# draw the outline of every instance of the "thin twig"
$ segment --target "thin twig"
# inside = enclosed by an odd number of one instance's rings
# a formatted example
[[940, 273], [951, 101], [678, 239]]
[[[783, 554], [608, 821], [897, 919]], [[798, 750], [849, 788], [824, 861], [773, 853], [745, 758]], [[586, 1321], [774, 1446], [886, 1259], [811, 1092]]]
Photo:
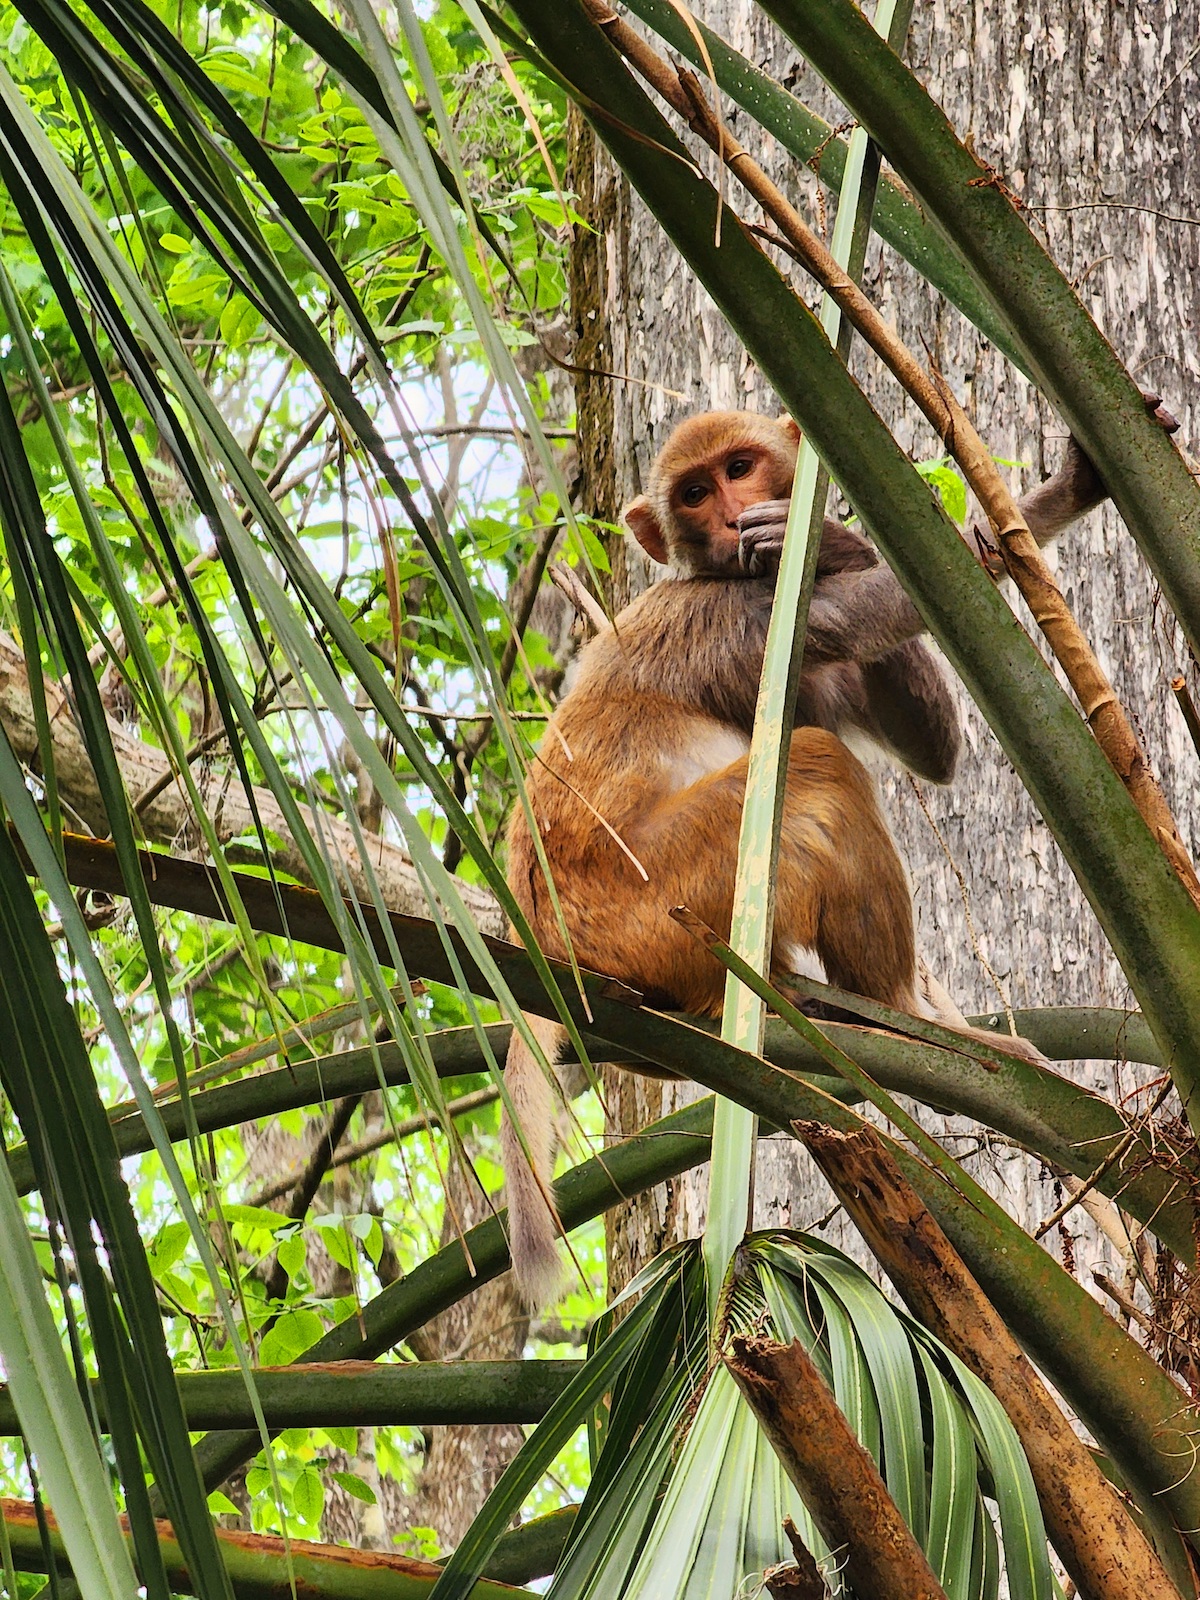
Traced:
[[[135, 815], [140, 814], [179, 777], [173, 766], [148, 785], [132, 802], [131, 809]], [[227, 732], [223, 726], [196, 742], [185, 754], [184, 761], [189, 767], [197, 760], [228, 738]]]
[[1023, 202], [1025, 209], [1046, 212], [1064, 212], [1080, 210], [1113, 209], [1132, 211], [1152, 216], [1158, 220], [1200, 227], [1200, 216], [1192, 216], [1170, 213], [1140, 203], [1098, 200], [1064, 203], [1043, 203]]
[[[1130, 1128], [1086, 1180], [1045, 1220], [1036, 1229], [1034, 1237], [1039, 1239], [1065, 1218], [1067, 1214], [1085, 1199], [1113, 1166], [1120, 1162], [1139, 1136], [1136, 1128]], [[1168, 1078], [1145, 1114], [1148, 1120], [1161, 1106], [1174, 1087], [1173, 1081]]]
[[[329, 1163], [330, 1170], [349, 1165], [398, 1141], [440, 1125], [440, 1115], [432, 1109], [428, 1115], [418, 1114], [402, 1119], [372, 1135], [340, 1149]], [[499, 1088], [489, 1085], [447, 1102], [446, 1111], [451, 1118], [474, 1111], [499, 1099]], [[303, 1174], [294, 1171], [255, 1194], [248, 1203], [255, 1206], [266, 1206], [295, 1187]]]
[[[533, 439], [529, 430], [510, 425], [488, 424], [457, 424], [436, 426], [412, 430], [415, 438], [448, 438], [462, 436], [473, 438], [518, 439], [527, 441]], [[552, 441], [569, 441], [576, 438], [576, 429], [572, 427], [547, 428], [541, 430], [543, 438]]]
[[1093, 1271], [1093, 1280], [1118, 1306], [1131, 1319], [1144, 1331], [1151, 1334], [1164, 1332], [1153, 1319], [1140, 1308], [1103, 1273], [1099, 1271]]
[[608, 626], [608, 619], [602, 607], [584, 584], [575, 569], [565, 562], [555, 562], [550, 571], [551, 581], [571, 602], [579, 616], [587, 621], [594, 632], [598, 633]]
[[[287, 1216], [298, 1221], [305, 1216], [317, 1191], [325, 1177], [350, 1120], [361, 1101], [361, 1095], [350, 1095], [337, 1102], [296, 1185], [286, 1211]], [[267, 1300], [282, 1300], [287, 1291], [289, 1275], [277, 1254], [264, 1288]]]

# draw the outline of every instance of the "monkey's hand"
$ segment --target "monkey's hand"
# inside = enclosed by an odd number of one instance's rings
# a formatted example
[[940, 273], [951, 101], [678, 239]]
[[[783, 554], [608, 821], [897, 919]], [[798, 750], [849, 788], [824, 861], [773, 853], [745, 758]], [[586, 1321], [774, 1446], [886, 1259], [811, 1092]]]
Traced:
[[[1078, 515], [1102, 502], [1108, 495], [1101, 476], [1074, 436], [1070, 434], [1065, 448], [1062, 465], [1056, 478], [1072, 489], [1079, 508]], [[1169, 435], [1178, 431], [1180, 424], [1161, 402], [1161, 396], [1154, 392], [1141, 390], [1142, 399], [1151, 418]]]
[[789, 509], [789, 499], [761, 501], [743, 511], [738, 520], [739, 536], [738, 559], [741, 570], [750, 577], [765, 576], [777, 569], [782, 551]]
[[[1045, 546], [1056, 538], [1075, 521], [1102, 503], [1108, 494], [1101, 475], [1074, 436], [1070, 436], [1065, 447], [1062, 464], [1052, 477], [1021, 498], [1019, 507], [1039, 546]], [[1003, 571], [1003, 565], [981, 526], [968, 529], [967, 539], [983, 564], [996, 576]], [[1148, 414], [1169, 434], [1174, 433], [1180, 426], [1155, 393], [1141, 391]]]

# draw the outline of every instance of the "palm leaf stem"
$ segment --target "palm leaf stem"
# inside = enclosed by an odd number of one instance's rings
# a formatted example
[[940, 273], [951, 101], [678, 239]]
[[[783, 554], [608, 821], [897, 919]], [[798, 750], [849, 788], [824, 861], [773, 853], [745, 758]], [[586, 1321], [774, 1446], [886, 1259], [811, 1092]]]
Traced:
[[[1068, 1079], [1013, 1059], [995, 1072], [984, 1071], [969, 1053], [931, 1049], [911, 1039], [831, 1024], [828, 1029], [881, 1084], [934, 1107], [974, 1117], [1085, 1181], [1102, 1168], [1097, 1187], [1154, 1230], [1185, 1262], [1196, 1259], [1190, 1196], [1200, 1178], [1190, 1152], [1120, 1113], [1110, 1102]], [[251, 1118], [379, 1087], [410, 1081], [407, 1056], [394, 1045], [383, 1044], [288, 1067], [195, 1095], [193, 1109], [202, 1132], [237, 1125]], [[713, 1037], [701, 1019], [677, 1019], [639, 1006], [637, 996], [613, 980], [585, 975], [586, 1011], [580, 1003], [576, 1020], [597, 1043], [597, 1059], [614, 1052], [644, 1057], [709, 1083], [708, 1071], [727, 1071], [734, 1082], [743, 1062], [765, 1063]], [[1153, 1054], [1143, 1021], [1122, 1012], [1068, 1012], [1066, 1020], [1051, 1013], [1021, 1012], [1016, 1019], [1035, 1041], [1072, 1059], [1082, 1054], [1142, 1059]], [[324, 948], [343, 950], [341, 931], [316, 893], [237, 875], [238, 892], [256, 928]], [[142, 852], [142, 868], [151, 895], [163, 903], [204, 917], [229, 917], [203, 865]], [[411, 973], [453, 985], [462, 973], [484, 994], [487, 982], [462, 948], [459, 968], [449, 966], [438, 929], [423, 919], [392, 916], [391, 932]], [[120, 895], [124, 886], [111, 844], [69, 835], [63, 837], [69, 877], [76, 884]], [[542, 1015], [557, 1015], [527, 957], [518, 947], [491, 940], [488, 946], [521, 1006]], [[767, 1028], [767, 1054], [790, 1071], [803, 1071], [823, 1088], [831, 1087], [823, 1058], [776, 1020]], [[431, 1036], [431, 1060], [445, 1076], [486, 1069], [474, 1028]], [[116, 1112], [115, 1137], [123, 1154], [148, 1148], [152, 1140], [139, 1113]], [[180, 1107], [165, 1103], [160, 1114], [173, 1139], [186, 1136]], [[504, 1054], [508, 1025], [494, 1024], [487, 1030], [494, 1059]], [[27, 1158], [12, 1152], [21, 1187], [33, 1184]], [[380, 935], [376, 946], [386, 962], [388, 946]]]
[[[285, 1368], [251, 1369], [262, 1414], [271, 1428], [438, 1426], [538, 1422], [580, 1367], [578, 1359], [379, 1363], [351, 1361], [330, 1365], [300, 1363]], [[251, 1429], [257, 1425], [242, 1373], [235, 1369], [176, 1372], [175, 1379], [189, 1430], [197, 1432], [225, 1428]], [[6, 1385], [0, 1385], [0, 1437], [17, 1437], [22, 1428], [14, 1399]], [[92, 1380], [97, 1415], [102, 1425], [106, 1423], [105, 1398], [97, 1380]]]
[[[358, 1314], [332, 1328], [298, 1359], [318, 1363], [375, 1359], [474, 1289], [498, 1276], [510, 1265], [502, 1212], [473, 1228], [363, 1306]], [[629, 1196], [690, 1168], [709, 1155], [712, 1104], [705, 1101], [648, 1126], [642, 1133], [567, 1173], [554, 1187], [555, 1205], [565, 1229], [570, 1230]], [[206, 1485], [213, 1489], [260, 1448], [260, 1436], [250, 1430], [209, 1433], [195, 1448]]]
[[[220, 1529], [215, 1536], [237, 1600], [292, 1600], [299, 1591], [317, 1600], [426, 1600], [441, 1574], [438, 1565], [408, 1557]], [[0, 1509], [17, 1571], [44, 1573], [49, 1563], [31, 1503], [3, 1499]], [[195, 1593], [185, 1557], [167, 1522], [159, 1523], [159, 1545], [171, 1590], [186, 1596]], [[480, 1579], [471, 1592], [471, 1600], [518, 1600], [530, 1592], [490, 1579]], [[56, 1524], [51, 1519], [48, 1540], [50, 1556], [63, 1577], [72, 1572], [65, 1544]]]

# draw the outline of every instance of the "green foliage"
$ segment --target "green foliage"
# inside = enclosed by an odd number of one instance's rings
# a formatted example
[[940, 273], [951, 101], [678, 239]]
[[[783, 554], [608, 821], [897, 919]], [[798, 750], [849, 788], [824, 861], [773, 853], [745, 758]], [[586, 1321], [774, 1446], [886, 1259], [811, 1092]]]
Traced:
[[[510, 631], [503, 601], [535, 541], [559, 522], [554, 495], [526, 487], [463, 295], [361, 109], [303, 42], [250, 6], [180, 4], [152, 14], [131, 6], [75, 19], [84, 54], [48, 42], [65, 21], [50, 10], [0, 5], [0, 60], [70, 177], [251, 453], [290, 527], [303, 538], [358, 636], [383, 663], [397, 695], [450, 721], [414, 712], [411, 724], [430, 761], [444, 759], [444, 733], [488, 733], [476, 662], [501, 651]], [[3, 261], [40, 360], [36, 375], [24, 364], [5, 315], [0, 360], [54, 553], [69, 581], [99, 661], [110, 650], [107, 702], [150, 747], [200, 756], [206, 774], [288, 784], [299, 801], [338, 814], [357, 800], [369, 829], [377, 784], [345, 777], [343, 752], [288, 685], [288, 662], [251, 607], [227, 558], [218, 560], [185, 463], [107, 328], [93, 324], [90, 352], [70, 316], [60, 260], [26, 230], [12, 185], [0, 197], [5, 233]], [[234, 1331], [264, 1364], [288, 1362], [376, 1289], [385, 1249], [409, 1267], [436, 1246], [442, 1222], [446, 1142], [423, 1134], [373, 1156], [372, 1177], [391, 1214], [322, 1208], [298, 1222], [255, 1203], [245, 1161], [255, 1142], [232, 1130], [192, 1148], [187, 1177], [218, 1251], [211, 1259], [174, 1208], [155, 1155], [126, 1169], [175, 1366], [235, 1364]], [[158, 977], [143, 931], [120, 905], [98, 918], [94, 946], [128, 1020], [135, 1055], [150, 1087], [173, 1087], [185, 1062], [196, 1075], [247, 1045], [329, 1010], [348, 994], [338, 958], [172, 914], [156, 917], [153, 947], [165, 961]], [[467, 167], [477, 225], [504, 240], [507, 269], [470, 257], [510, 346], [530, 353], [530, 394], [560, 427], [567, 422], [540, 373], [540, 330], [564, 299], [563, 229], [575, 220], [486, 48], [451, 6], [438, 6], [421, 25]], [[445, 474], [456, 485], [444, 503], [480, 632], [471, 646], [390, 482], [378, 477], [323, 410], [323, 390], [280, 334], [269, 301], [224, 225], [238, 217], [268, 248], [263, 260], [349, 368], [361, 374], [364, 327], [386, 348], [391, 382], [418, 433], [406, 483]], [[204, 135], [224, 165], [225, 218], [197, 196], [210, 181], [190, 129], [217, 110], [152, 72], [162, 23], [283, 178], [355, 303], [339, 305], [292, 215], [270, 203], [220, 117]], [[328, 1483], [366, 1504], [375, 1492], [356, 1474], [313, 1457], [312, 1442], [285, 1437], [251, 1479], [254, 1524], [316, 1536]], [[0, 575], [0, 622], [24, 643], [36, 677], [62, 659], [52, 627], [33, 627], [12, 542]], [[475, 825], [495, 838], [511, 794], [510, 760], [493, 733], [473, 748]], [[127, 1092], [95, 997], [77, 980], [72, 993], [101, 1094], [113, 1105]], [[375, 721], [372, 735], [437, 847], [452, 840], [416, 766]], [[521, 63], [514, 69], [555, 162], [562, 165], [565, 100]], [[253, 749], [226, 716], [211, 672], [215, 639], [266, 743]], [[547, 645], [530, 629], [507, 686], [515, 709], [536, 714], [542, 700], [526, 673], [554, 667]], [[420, 1026], [471, 1021], [463, 996], [443, 986], [417, 1003]], [[143, 135], [152, 129], [196, 183], [164, 184]], [[493, 1184], [494, 1107], [464, 1122]], [[402, 1122], [424, 1108], [421, 1092], [390, 1090], [383, 1121]], [[107, 96], [91, 68], [108, 62], [125, 75], [126, 104]], [[120, 602], [134, 607], [139, 657], [123, 649]], [[264, 1273], [275, 1262], [283, 1272], [283, 1305], [264, 1297]], [[333, 1267], [354, 1287], [331, 1295], [313, 1280]], [[233, 844], [261, 862], [266, 839], [251, 830]], [[398, 67], [418, 99], [424, 94], [411, 54]], [[82, 1361], [95, 1360], [88, 1324], [76, 1330]], [[363, 393], [383, 405], [379, 373], [366, 372]], [[279, 1132], [303, 1133], [298, 1110], [278, 1119]], [[341, 1429], [336, 1448], [354, 1456], [357, 1436]], [[310, 1059], [315, 1049], [291, 1045], [292, 1060]], [[44, 384], [61, 440], [48, 428]], [[237, 1310], [232, 1329], [216, 1295]], [[335, 641], [321, 643], [345, 669]]]
[[[103, 1508], [128, 1512], [146, 1592], [166, 1594], [151, 1514], [169, 1511], [203, 1600], [225, 1591], [209, 1522], [236, 1502], [199, 1482], [170, 1370], [278, 1365], [354, 1341], [407, 1293], [408, 1336], [466, 1285], [446, 1176], [466, 1145], [491, 1206], [499, 1186], [494, 1099], [447, 1130], [429, 1030], [474, 1029], [479, 1050], [453, 1092], [485, 1087], [497, 1067], [484, 1025], [513, 1007], [507, 977], [455, 897], [482, 883], [501, 894], [500, 833], [562, 669], [549, 640], [508, 612], [570, 522], [569, 561], [604, 573], [612, 528], [570, 515], [560, 477], [572, 418], [553, 358], [567, 292], [565, 237], [588, 224], [563, 186], [567, 97], [530, 51], [493, 49], [486, 11], [441, 1], [388, 14], [395, 38], [356, 0], [332, 21], [304, 0], [252, 3], [0, 0], [0, 454], [0, 624], [26, 654], [36, 750], [0, 750], [0, 797], [36, 872], [36, 905], [6, 835], [4, 1138], [34, 1170], [37, 1195], [13, 1203], [6, 1270], [45, 1281], [52, 1331], [6, 1328], [5, 1362], [42, 1339], [58, 1396], [99, 1374], [106, 1416], [22, 1414], [41, 1463], [94, 1460]], [[779, 1512], [803, 1513], [721, 1375], [691, 1410], [708, 1357], [697, 1260], [686, 1250], [649, 1268], [629, 1316], [595, 1323], [588, 1371], [537, 1429], [449, 1566], [439, 1590], [460, 1593], [517, 1508], [584, 1503], [553, 1592], [611, 1594], [636, 1571], [713, 1574], [691, 1558], [726, 1479], [762, 1490], [757, 1524], [744, 1497], [718, 1558], [736, 1583], [779, 1551]], [[954, 1596], [995, 1593], [999, 1538], [1014, 1597], [1047, 1592], [1040, 1523], [1006, 1425], [955, 1363], [827, 1250], [760, 1241], [737, 1306], [811, 1342]], [[331, 1504], [373, 1506], [386, 1479], [417, 1489], [425, 1445], [418, 1429], [342, 1426], [236, 1438], [253, 1528], [316, 1539]], [[364, 1151], [309, 1194], [337, 1097], [198, 1133], [195, 1094], [276, 1064], [283, 1075], [375, 1038], [394, 1039], [409, 1081], [355, 1086], [344, 1138]], [[443, 981], [415, 989], [401, 950], [362, 936], [404, 849], [436, 902], [443, 980], [473, 960], [485, 995]], [[904, 538], [946, 533], [924, 490], [861, 416], [814, 412], [813, 440], [855, 439], [855, 504], [886, 498]], [[346, 954], [259, 932], [230, 871], [233, 864], [272, 885], [299, 879], [323, 897]], [[892, 185], [886, 226], [1018, 350], [1025, 336]], [[229, 925], [151, 904], [134, 851], [145, 842], [207, 861]], [[976, 686], [1000, 728], [1022, 730], [1029, 705], [1078, 721], [1067, 702], [973, 623], [995, 672]], [[111, 838], [133, 903], [73, 895], [63, 871], [62, 832], [83, 826]], [[601, 1306], [603, 1231], [594, 1218], [572, 1242], [583, 1270], [543, 1351], [562, 1349]], [[691, 163], [675, 164], [662, 213], [710, 266], [714, 235]], [[735, 295], [748, 340], [800, 371], [790, 292], [772, 280], [760, 329]], [[717, 64], [792, 149], [801, 112], [722, 51]], [[1017, 737], [1053, 819], [1097, 777], [1074, 743], [1049, 780]], [[955, 520], [966, 512], [963, 482], [946, 457], [917, 468]], [[120, 1168], [104, 1113], [130, 1114], [131, 1092], [144, 1138]], [[581, 1100], [568, 1162], [603, 1144], [602, 1112]], [[580, 82], [603, 84], [610, 57], [577, 28]], [[100, 1593], [101, 1517], [90, 1554], [72, 1551], [84, 1591]], [[505, 1262], [496, 1224], [481, 1227], [488, 1277]], [[0, 1459], [5, 1488], [30, 1492], [17, 1452]], [[1126, 853], [1149, 883], [1154, 843], [1132, 838]], [[1111, 887], [1083, 848], [1080, 873], [1101, 900]], [[621, 104], [604, 127], [619, 140], [641, 113]], [[635, 155], [671, 162], [656, 124]], [[408, 1548], [434, 1554], [436, 1531], [412, 1527]], [[737, 285], [775, 270], [755, 251]], [[158, 779], [132, 778], [130, 740]], [[1163, 975], [1148, 962], [1137, 971], [1152, 1000]], [[54, 742], [73, 726], [87, 758]], [[665, 1485], [673, 1515], [651, 1527]], [[1070, 1142], [1047, 1111], [1045, 1139]], [[698, 1123], [680, 1131], [699, 1160]]]
[[[647, 1267], [621, 1299], [636, 1306], [619, 1322], [610, 1310], [593, 1329], [588, 1364], [530, 1439], [489, 1499], [434, 1592], [433, 1600], [463, 1597], [535, 1473], [552, 1459], [571, 1423], [591, 1416], [594, 1462], [589, 1486], [549, 1593], [556, 1600], [643, 1595], [658, 1600], [738, 1593], [740, 1585], [790, 1555], [781, 1520], [790, 1515], [837, 1596], [844, 1592], [837, 1565], [724, 1368], [710, 1361], [703, 1260], [691, 1244]], [[1053, 1592], [1044, 1531], [1032, 1479], [1011, 1426], [992, 1397], [938, 1341], [892, 1306], [861, 1269], [824, 1242], [799, 1235], [751, 1235], [723, 1292], [720, 1339], [745, 1328], [805, 1344], [924, 1547], [936, 1574], [954, 1600], [995, 1600], [1000, 1570], [990, 1551], [1001, 1548], [1013, 1600], [1048, 1600]], [[594, 1406], [600, 1383], [612, 1390], [607, 1406]]]
[[947, 515], [957, 523], [963, 523], [967, 512], [967, 491], [965, 483], [954, 464], [952, 457], [944, 456], [928, 461], [915, 463], [917, 470], [923, 478], [933, 486]]

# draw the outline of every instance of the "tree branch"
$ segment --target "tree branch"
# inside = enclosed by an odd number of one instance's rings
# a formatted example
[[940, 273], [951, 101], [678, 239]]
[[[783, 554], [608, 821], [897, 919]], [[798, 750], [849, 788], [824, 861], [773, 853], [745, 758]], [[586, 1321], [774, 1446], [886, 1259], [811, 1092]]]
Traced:
[[915, 1316], [939, 1338], [987, 1385], [1008, 1415], [1026, 1453], [1052, 1542], [1085, 1600], [1179, 1600], [1178, 1593], [1146, 1539], [948, 1239], [872, 1128], [842, 1134], [818, 1123], [804, 1121], [795, 1127], [869, 1247]]
[[[195, 838], [198, 832], [192, 809], [165, 753], [137, 738], [113, 718], [108, 718], [108, 730], [128, 794], [144, 798], [139, 815], [147, 841], [176, 846], [181, 838]], [[93, 765], [76, 723], [68, 696], [55, 681], [44, 679], [56, 779], [62, 800], [100, 836], [108, 833], [109, 825]], [[0, 720], [18, 758], [37, 772], [40, 760], [38, 729], [24, 652], [9, 636], [0, 632]], [[373, 873], [388, 906], [423, 916], [429, 907], [410, 859], [400, 846], [377, 835], [368, 839]], [[222, 842], [253, 832], [253, 812], [238, 782], [226, 774], [196, 774], [197, 784]], [[355, 895], [369, 901], [371, 892], [359, 854], [354, 830], [343, 820], [301, 805], [300, 813], [315, 834], [322, 835]], [[253, 789], [254, 805], [265, 829], [279, 841], [271, 857], [278, 870], [303, 882], [310, 881], [303, 854], [291, 837], [282, 809], [269, 788]], [[464, 881], [458, 889], [480, 928], [489, 933], [503, 933], [505, 923], [490, 893]], [[233, 846], [228, 857], [235, 860], [240, 852]]]
[[795, 1485], [854, 1593], [865, 1600], [947, 1600], [915, 1537], [904, 1522], [868, 1450], [858, 1441], [811, 1357], [797, 1339], [788, 1346], [759, 1335], [736, 1334], [724, 1361]]

